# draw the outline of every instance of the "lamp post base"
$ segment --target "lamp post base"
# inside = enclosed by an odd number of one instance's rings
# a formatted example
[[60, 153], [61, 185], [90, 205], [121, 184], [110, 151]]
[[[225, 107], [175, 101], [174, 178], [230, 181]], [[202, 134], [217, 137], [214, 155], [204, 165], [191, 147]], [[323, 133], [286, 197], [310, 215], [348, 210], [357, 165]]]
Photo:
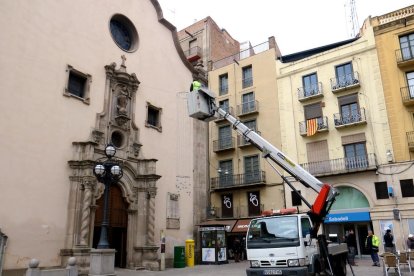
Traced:
[[115, 249], [91, 249], [90, 254], [90, 265], [89, 276], [115, 276]]

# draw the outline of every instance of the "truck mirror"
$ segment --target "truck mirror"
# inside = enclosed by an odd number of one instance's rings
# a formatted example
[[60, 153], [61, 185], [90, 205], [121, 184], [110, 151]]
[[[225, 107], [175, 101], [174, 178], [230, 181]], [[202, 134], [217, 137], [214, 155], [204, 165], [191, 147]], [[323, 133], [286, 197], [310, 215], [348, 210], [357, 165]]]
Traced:
[[306, 234], [305, 239], [304, 237], [304, 242], [305, 246], [307, 246], [311, 245], [311, 240], [312, 242], [311, 236], [310, 234]]

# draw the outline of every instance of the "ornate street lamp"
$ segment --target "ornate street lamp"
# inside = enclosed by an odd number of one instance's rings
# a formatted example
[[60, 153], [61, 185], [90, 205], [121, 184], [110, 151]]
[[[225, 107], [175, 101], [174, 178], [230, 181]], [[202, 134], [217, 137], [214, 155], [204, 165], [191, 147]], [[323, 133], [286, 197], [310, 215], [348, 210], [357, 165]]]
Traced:
[[122, 169], [116, 161], [112, 159], [115, 155], [116, 151], [115, 147], [110, 144], [105, 147], [105, 154], [108, 160], [101, 161], [98, 159], [94, 167], [93, 172], [99, 182], [103, 183], [105, 185], [104, 196], [104, 200], [103, 219], [101, 227], [100, 237], [99, 242], [97, 246], [98, 249], [108, 249], [109, 245], [107, 235], [108, 228], [109, 224], [108, 211], [109, 196], [110, 186], [117, 183], [121, 179], [123, 175]]

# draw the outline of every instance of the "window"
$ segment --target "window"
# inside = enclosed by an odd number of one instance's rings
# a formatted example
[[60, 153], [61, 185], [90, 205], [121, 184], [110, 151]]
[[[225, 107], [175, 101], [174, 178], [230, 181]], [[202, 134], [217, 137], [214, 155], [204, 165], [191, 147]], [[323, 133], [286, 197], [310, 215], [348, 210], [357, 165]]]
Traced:
[[310, 234], [311, 233], [312, 225], [309, 219], [307, 218], [301, 218], [302, 235], [303, 238], [305, 238], [307, 234]]
[[337, 126], [337, 124], [345, 125], [343, 124], [349, 124], [362, 121], [361, 113], [359, 108], [358, 101], [358, 95], [356, 94], [353, 94], [338, 98], [340, 109], [340, 122], [335, 122]]
[[224, 160], [219, 162], [219, 183], [220, 187], [225, 187], [234, 185], [233, 184], [233, 165], [232, 160]]
[[91, 75], [83, 73], [73, 68], [72, 66], [68, 65], [67, 68], [67, 76], [68, 80], [63, 94], [69, 97], [73, 97], [82, 100], [84, 103], [89, 104], [89, 94], [91, 79]]
[[409, 60], [414, 58], [414, 33], [404, 36], [402, 36], [399, 38], [400, 42], [400, 46], [403, 60]]
[[233, 217], [233, 198], [232, 194], [226, 194], [222, 195], [222, 217]]
[[[302, 204], [302, 200], [298, 194], [294, 191], [291, 191], [292, 206], [301, 206]], [[298, 193], [301, 194], [301, 191], [298, 190]]]
[[160, 131], [162, 130], [160, 116], [161, 118], [161, 109], [154, 106], [148, 103], [147, 104], [147, 115], [146, 126], [154, 128]]
[[387, 182], [375, 182], [375, 187], [376, 195], [377, 199], [387, 199], [389, 198], [388, 191]]
[[304, 96], [307, 97], [318, 94], [319, 92], [318, 82], [316, 73], [314, 73], [303, 77], [302, 79], [303, 83], [303, 86]]
[[306, 129], [303, 129], [304, 133], [307, 133], [309, 137], [310, 136], [314, 134], [312, 130], [312, 128], [308, 128], [308, 124], [309, 126], [313, 125], [307, 123], [313, 119], [316, 119], [316, 130], [323, 129], [327, 127], [324, 122], [323, 117], [321, 103], [319, 102], [314, 104], [304, 106], [305, 122], [304, 126], [306, 126]]
[[218, 139], [219, 149], [225, 149], [230, 148], [234, 145], [233, 144], [231, 133], [231, 128], [228, 124], [227, 126], [223, 126], [219, 127], [219, 133], [218, 131], [219, 136]]
[[259, 156], [257, 155], [252, 155], [254, 156], [250, 156], [244, 157], [244, 162], [245, 182], [246, 184], [253, 183], [261, 181], [260, 167], [259, 162]]
[[347, 169], [354, 169], [365, 168], [368, 166], [368, 162], [365, 143], [356, 143], [354, 144], [350, 144], [344, 145], [345, 157], [345, 165]]
[[227, 99], [225, 100], [219, 101], [219, 107], [227, 112], [230, 112], [229, 105], [229, 100]]
[[251, 64], [250, 66], [244, 67], [242, 69], [242, 88], [246, 88], [252, 86], [253, 84], [252, 68]]
[[414, 197], [414, 190], [413, 179], [406, 179], [404, 180], [400, 180], [400, 185], [401, 189], [402, 197]]
[[180, 195], [178, 194], [168, 193], [167, 196], [167, 229], [179, 229], [180, 227], [180, 218], [179, 201]]
[[251, 192], [247, 192], [248, 208], [248, 216], [257, 216], [261, 214], [260, 194], [260, 192], [258, 191], [249, 191]]
[[228, 74], [224, 74], [219, 76], [219, 96], [224, 95], [228, 93]]
[[257, 127], [256, 125], [256, 121], [255, 119], [253, 120], [245, 121], [244, 124], [250, 129], [254, 131], [256, 131]]
[[255, 97], [253, 92], [248, 92], [250, 93], [243, 94], [242, 97], [242, 114], [253, 112], [256, 110], [256, 106]]
[[340, 65], [335, 68], [337, 83], [338, 86], [341, 87], [347, 86], [353, 84], [354, 79], [353, 72], [352, 64], [350, 63], [345, 63], [347, 64]]
[[414, 97], [414, 72], [407, 72], [406, 75], [407, 82], [408, 86], [408, 88], [410, 99], [413, 99]]
[[137, 49], [138, 41], [138, 34], [135, 27], [130, 20], [126, 17], [120, 14], [116, 14], [111, 18], [110, 23], [110, 32], [112, 36], [113, 40], [114, 40], [118, 47], [127, 52], [131, 52]]

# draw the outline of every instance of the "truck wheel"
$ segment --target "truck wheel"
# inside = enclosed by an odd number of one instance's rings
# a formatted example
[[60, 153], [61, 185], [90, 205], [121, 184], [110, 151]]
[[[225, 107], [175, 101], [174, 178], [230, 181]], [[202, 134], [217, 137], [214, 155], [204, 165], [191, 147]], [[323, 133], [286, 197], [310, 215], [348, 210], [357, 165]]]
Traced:
[[346, 261], [346, 257], [340, 256], [341, 255], [337, 256], [336, 257], [334, 262], [334, 266], [333, 268], [335, 276], [346, 276], [347, 274]]

